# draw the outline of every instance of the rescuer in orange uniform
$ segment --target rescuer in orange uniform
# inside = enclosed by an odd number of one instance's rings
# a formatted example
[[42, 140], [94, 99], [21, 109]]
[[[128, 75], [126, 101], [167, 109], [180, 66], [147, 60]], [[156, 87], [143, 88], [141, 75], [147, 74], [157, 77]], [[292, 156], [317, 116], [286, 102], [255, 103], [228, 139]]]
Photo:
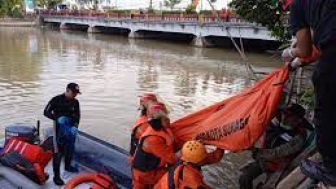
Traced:
[[175, 164], [177, 159], [175, 153], [175, 144], [173, 135], [169, 127], [170, 125], [170, 121], [167, 115], [165, 107], [160, 104], [154, 104], [149, 107], [148, 115], [150, 119], [148, 122], [148, 127], [145, 132], [141, 137], [139, 141], [138, 148], [137, 146], [132, 164], [133, 189], [143, 189], [152, 188], [157, 181], [166, 173], [168, 167]]
[[201, 142], [197, 141], [187, 141], [183, 146], [181, 152], [182, 156], [180, 162], [175, 165], [177, 166], [172, 167], [158, 182], [154, 187], [154, 189], [210, 189], [210, 187], [205, 184], [203, 180], [203, 176], [201, 172], [201, 162], [207, 158], [207, 154], [205, 146]]
[[140, 99], [139, 106], [140, 104], [139, 110], [141, 110], [140, 116], [137, 119], [135, 123], [132, 128], [131, 137], [130, 151], [130, 155], [129, 160], [131, 161], [134, 154], [140, 138], [142, 135], [146, 130], [148, 126], [148, 121], [147, 110], [150, 104], [158, 103], [156, 95], [153, 93], [146, 93], [141, 96], [140, 95]]

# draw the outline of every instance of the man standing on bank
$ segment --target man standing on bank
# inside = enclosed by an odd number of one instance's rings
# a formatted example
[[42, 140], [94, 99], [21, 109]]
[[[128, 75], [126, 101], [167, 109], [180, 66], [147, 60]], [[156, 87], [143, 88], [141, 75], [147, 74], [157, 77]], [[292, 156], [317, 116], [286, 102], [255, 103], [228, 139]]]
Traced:
[[315, 112], [314, 116], [317, 136], [317, 146], [319, 152], [322, 156], [323, 163], [318, 163], [308, 160], [303, 161], [301, 165], [302, 172], [311, 178], [322, 181], [329, 185], [336, 186], [336, 144], [335, 140], [336, 134], [336, 50], [336, 0], [293, 0], [290, 11], [290, 22], [293, 33], [297, 40], [296, 45], [292, 45], [292, 47], [285, 50], [282, 55], [285, 61], [290, 62], [296, 58], [303, 58], [308, 57], [311, 53], [313, 44], [317, 47], [321, 54], [314, 71], [313, 80], [315, 95]]
[[75, 83], [69, 83], [66, 88], [65, 93], [56, 96], [51, 99], [47, 105], [44, 110], [44, 115], [50, 119], [54, 120], [54, 136], [56, 136], [54, 142], [54, 148], [55, 147], [53, 159], [54, 183], [57, 185], [65, 185], [60, 175], [60, 166], [63, 155], [65, 159], [65, 170], [69, 172], [76, 172], [78, 171], [76, 167], [71, 166], [71, 162], [74, 151], [74, 146], [75, 138], [80, 119], [80, 108], [78, 100], [75, 97], [80, 94], [79, 85]]

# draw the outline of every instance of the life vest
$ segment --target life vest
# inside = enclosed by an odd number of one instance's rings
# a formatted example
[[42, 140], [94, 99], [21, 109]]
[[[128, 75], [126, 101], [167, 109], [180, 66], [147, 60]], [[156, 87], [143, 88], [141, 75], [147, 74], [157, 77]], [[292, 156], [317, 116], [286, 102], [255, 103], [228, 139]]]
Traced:
[[9, 140], [9, 141], [6, 145], [3, 151], [3, 154], [16, 151], [20, 154], [31, 163], [36, 163], [40, 164], [43, 168], [47, 165], [52, 157], [52, 152], [50, 151], [44, 151], [39, 145], [35, 145], [27, 143], [28, 142], [21, 141], [15, 138]]
[[133, 156], [137, 147], [139, 143], [139, 140], [149, 126], [147, 116], [140, 116], [136, 121], [132, 129], [131, 139], [130, 150], [130, 156]]
[[52, 157], [52, 151], [45, 151], [38, 145], [33, 145], [15, 138], [11, 138], [7, 144], [6, 145], [2, 153], [2, 157], [4, 157], [8, 154], [16, 153], [16, 156], [20, 156], [24, 159], [31, 164], [31, 166], [37, 177], [37, 181], [39, 184], [43, 184], [46, 180], [46, 176], [44, 172], [44, 169], [51, 159]]
[[135, 122], [133, 126], [133, 129], [139, 125], [148, 121], [148, 120], [147, 116], [143, 115], [142, 115], [138, 117]]
[[169, 128], [163, 129], [159, 131], [154, 130], [151, 126], [149, 126], [146, 131], [140, 139], [140, 142], [135, 154], [133, 162], [133, 168], [137, 169], [144, 172], [156, 170], [160, 168], [166, 167], [167, 163], [165, 159], [162, 159], [155, 154], [150, 153], [143, 150], [143, 144], [146, 139], [147, 138], [151, 136], [157, 136], [162, 138], [165, 142], [167, 146], [167, 148], [166, 152], [169, 153], [174, 153], [174, 140], [173, 135], [170, 129]]
[[[298, 128], [291, 130], [287, 130], [283, 128], [272, 123], [268, 129], [266, 130], [266, 134], [264, 144], [264, 148], [271, 149], [275, 148], [286, 143], [287, 143], [295, 137], [299, 135], [303, 135], [305, 139], [307, 136], [307, 131], [303, 128], [298, 127]], [[270, 160], [266, 162], [266, 167], [268, 171], [274, 172], [280, 169], [283, 164], [283, 163], [288, 162], [296, 156], [298, 154], [294, 154], [280, 159], [274, 160]]]
[[201, 172], [201, 168], [188, 163], [183, 163], [181, 162], [176, 166], [170, 169], [158, 182], [154, 187], [154, 189], [206, 189], [210, 188], [208, 186], [204, 184], [203, 180], [203, 176]]

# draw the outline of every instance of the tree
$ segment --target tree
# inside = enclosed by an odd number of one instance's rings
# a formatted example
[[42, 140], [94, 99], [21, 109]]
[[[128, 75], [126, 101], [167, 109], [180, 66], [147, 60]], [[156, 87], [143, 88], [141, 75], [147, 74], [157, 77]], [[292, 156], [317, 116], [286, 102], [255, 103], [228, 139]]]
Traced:
[[4, 7], [4, 0], [0, 0], [0, 17], [3, 17], [5, 14], [6, 13]]
[[196, 9], [195, 5], [191, 4], [189, 4], [186, 9], [185, 12], [188, 14], [196, 13]]
[[181, 1], [182, 0], [165, 0], [164, 3], [165, 6], [170, 8], [172, 11], [174, 9], [175, 5], [179, 4]]
[[283, 6], [285, 0], [234, 0], [230, 3], [230, 7], [234, 9], [238, 15], [250, 22], [255, 22], [260, 24], [266, 27], [271, 31], [272, 35], [276, 37], [283, 42], [287, 41], [290, 37], [288, 30], [288, 24], [285, 23], [288, 21], [288, 14], [289, 14], [288, 10], [283, 10], [282, 6]]
[[21, 5], [22, 7], [23, 1], [21, 0], [0, 0], [0, 15], [6, 15], [12, 17], [21, 17], [22, 15], [20, 11]]
[[36, 5], [43, 8], [47, 8], [49, 9], [53, 8], [58, 4], [62, 2], [62, 0], [35, 0]]

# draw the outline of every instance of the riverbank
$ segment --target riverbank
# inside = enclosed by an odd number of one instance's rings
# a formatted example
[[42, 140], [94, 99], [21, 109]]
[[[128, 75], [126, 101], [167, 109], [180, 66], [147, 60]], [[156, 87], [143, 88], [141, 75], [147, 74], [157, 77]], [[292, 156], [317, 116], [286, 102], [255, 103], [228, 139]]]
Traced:
[[3, 18], [1, 19], [0, 20], [0, 27], [35, 27], [36, 25], [35, 19], [31, 18]]

